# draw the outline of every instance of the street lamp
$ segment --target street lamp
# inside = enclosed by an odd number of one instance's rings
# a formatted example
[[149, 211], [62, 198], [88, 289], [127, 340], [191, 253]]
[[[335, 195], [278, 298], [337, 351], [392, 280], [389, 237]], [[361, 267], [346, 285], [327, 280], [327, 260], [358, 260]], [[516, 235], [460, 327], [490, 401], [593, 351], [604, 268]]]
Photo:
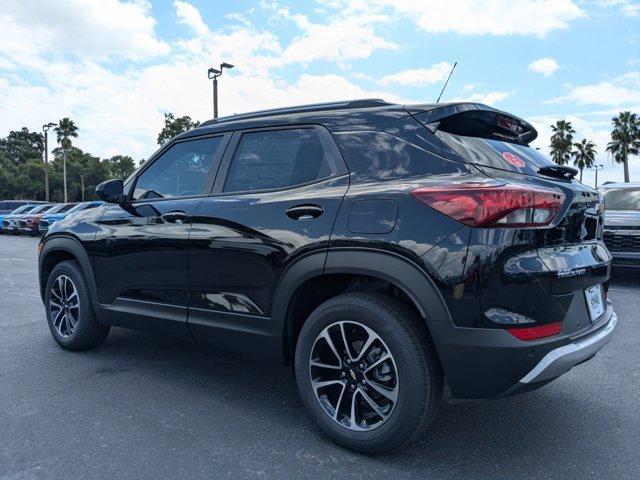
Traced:
[[597, 190], [598, 184], [598, 171], [602, 170], [604, 168], [602, 164], [597, 164], [588, 169], [595, 172], [595, 187]]
[[48, 130], [57, 124], [51, 122], [44, 125], [43, 124], [44, 149], [44, 161], [45, 183], [45, 200], [49, 203], [49, 183], [48, 160]]
[[231, 69], [235, 66], [228, 63], [224, 62], [220, 64], [219, 69], [209, 68], [208, 71], [208, 78], [213, 80], [213, 117], [216, 118], [218, 117], [218, 110], [217, 87], [217, 78], [222, 75], [224, 69]]

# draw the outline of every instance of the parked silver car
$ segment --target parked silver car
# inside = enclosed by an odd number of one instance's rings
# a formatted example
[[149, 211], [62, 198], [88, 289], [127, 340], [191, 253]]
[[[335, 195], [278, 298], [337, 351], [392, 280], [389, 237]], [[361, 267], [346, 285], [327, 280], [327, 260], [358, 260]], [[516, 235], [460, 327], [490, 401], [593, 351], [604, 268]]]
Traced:
[[613, 257], [613, 265], [629, 267], [640, 267], [640, 183], [609, 183], [600, 187], [599, 191], [603, 194], [605, 203], [604, 232], [604, 240], [606, 245]]

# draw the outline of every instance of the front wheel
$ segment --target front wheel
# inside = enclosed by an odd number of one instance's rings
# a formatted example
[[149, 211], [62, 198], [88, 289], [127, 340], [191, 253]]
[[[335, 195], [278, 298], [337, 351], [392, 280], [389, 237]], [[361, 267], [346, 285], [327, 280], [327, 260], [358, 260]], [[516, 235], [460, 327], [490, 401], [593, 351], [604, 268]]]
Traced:
[[317, 307], [305, 323], [299, 337], [295, 359], [296, 378], [303, 403], [323, 431], [340, 445], [364, 453], [378, 453], [398, 448], [419, 436], [434, 417], [442, 394], [443, 376], [425, 325], [410, 308], [399, 301], [384, 295], [365, 292], [339, 295]]
[[56, 342], [62, 347], [69, 350], [83, 350], [92, 348], [104, 342], [111, 327], [99, 324], [95, 316], [85, 279], [79, 266], [76, 261], [67, 260], [56, 265], [49, 276], [45, 292], [45, 303], [48, 326]]

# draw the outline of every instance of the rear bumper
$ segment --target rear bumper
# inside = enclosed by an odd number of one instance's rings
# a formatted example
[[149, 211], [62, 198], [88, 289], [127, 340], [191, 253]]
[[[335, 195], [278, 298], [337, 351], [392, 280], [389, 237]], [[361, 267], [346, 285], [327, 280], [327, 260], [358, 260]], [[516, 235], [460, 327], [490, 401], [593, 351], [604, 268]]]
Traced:
[[617, 325], [617, 315], [613, 312], [605, 325], [595, 332], [583, 337], [573, 340], [569, 344], [556, 348], [545, 355], [532, 370], [522, 377], [519, 382], [499, 396], [511, 395], [536, 384], [543, 384], [558, 377], [567, 372], [573, 367], [591, 358], [609, 342]]
[[[477, 328], [463, 328], [447, 326], [443, 323], [431, 325], [432, 334], [451, 393], [456, 398], [495, 398], [524, 392], [540, 387], [596, 354], [609, 341], [618, 321], [611, 302], [607, 301], [606, 312], [594, 322], [590, 322], [584, 295], [574, 295], [573, 300], [563, 321], [563, 332], [558, 336], [532, 341], [521, 341], [503, 329]], [[574, 329], [578, 322], [582, 327]]]

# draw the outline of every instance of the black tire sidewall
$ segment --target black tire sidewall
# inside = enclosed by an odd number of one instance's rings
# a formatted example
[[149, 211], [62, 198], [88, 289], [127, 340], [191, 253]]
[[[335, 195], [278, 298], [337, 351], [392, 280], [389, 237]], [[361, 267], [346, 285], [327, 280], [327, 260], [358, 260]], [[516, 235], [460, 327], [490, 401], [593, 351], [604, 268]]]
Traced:
[[[333, 299], [318, 307], [310, 316], [303, 327], [297, 344], [295, 360], [296, 379], [304, 405], [324, 432], [336, 442], [349, 448], [366, 453], [376, 453], [393, 449], [405, 443], [411, 438], [422, 423], [425, 403], [429, 397], [429, 389], [434, 388], [424, 371], [425, 359], [417, 357], [422, 354], [408, 347], [411, 339], [407, 338], [407, 331], [397, 325], [397, 318], [392, 318], [384, 311], [377, 310], [374, 304], [366, 302], [366, 297], [358, 298], [347, 294]], [[319, 403], [313, 391], [309, 370], [310, 353], [316, 338], [323, 329], [336, 322], [350, 320], [359, 322], [374, 330], [382, 339], [391, 351], [396, 365], [399, 385], [398, 401], [391, 415], [381, 426], [369, 431], [360, 432], [350, 430], [331, 419]], [[394, 299], [388, 298], [394, 307], [399, 308]], [[407, 308], [405, 315], [414, 315]]]
[[[84, 335], [90, 326], [89, 322], [95, 322], [90, 298], [85, 279], [76, 263], [72, 261], [64, 261], [54, 267], [47, 282], [45, 293], [45, 305], [47, 321], [50, 330], [57, 343], [64, 347], [73, 347]], [[53, 324], [53, 320], [50, 305], [50, 294], [53, 284], [60, 275], [65, 275], [69, 277], [75, 286], [79, 300], [80, 312], [77, 326], [72, 336], [68, 337], [62, 337], [57, 331]]]

